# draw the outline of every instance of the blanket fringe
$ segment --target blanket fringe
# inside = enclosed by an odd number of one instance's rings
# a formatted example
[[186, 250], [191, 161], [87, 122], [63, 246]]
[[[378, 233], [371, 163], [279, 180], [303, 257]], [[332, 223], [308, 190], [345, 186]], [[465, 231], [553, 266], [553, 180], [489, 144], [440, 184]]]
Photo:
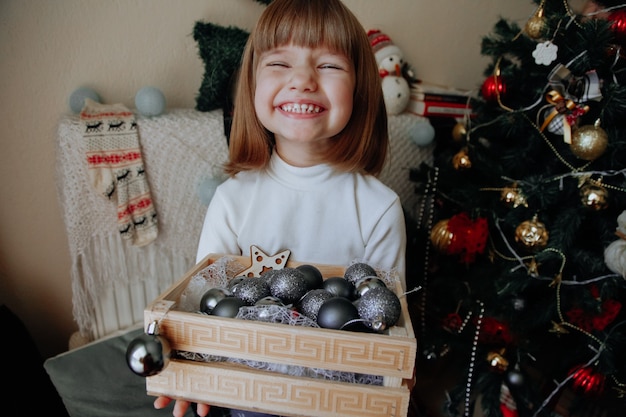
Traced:
[[73, 313], [81, 334], [91, 339], [99, 337], [96, 326], [96, 307], [99, 303], [99, 298], [107, 289], [122, 285], [127, 286], [147, 281], [156, 282], [161, 287], [169, 285], [173, 283], [194, 265], [195, 259], [190, 256], [186, 256], [176, 249], [161, 246], [157, 242], [143, 247], [135, 247], [122, 240], [118, 233], [104, 236], [94, 236], [90, 241], [88, 246], [73, 259], [71, 271], [73, 298]]

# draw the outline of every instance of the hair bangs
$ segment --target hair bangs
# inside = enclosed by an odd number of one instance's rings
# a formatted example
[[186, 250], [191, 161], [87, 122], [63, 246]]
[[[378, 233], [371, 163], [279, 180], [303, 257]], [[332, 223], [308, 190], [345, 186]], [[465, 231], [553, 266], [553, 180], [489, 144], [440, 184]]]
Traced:
[[324, 0], [293, 0], [293, 4], [287, 10], [276, 8], [269, 10], [264, 19], [258, 22], [257, 35], [254, 40], [254, 49], [258, 54], [282, 46], [292, 44], [296, 46], [312, 48], [323, 46], [334, 52], [343, 54], [349, 57], [353, 55], [354, 47], [350, 41], [352, 34], [347, 34], [346, 22], [343, 11], [337, 10]]

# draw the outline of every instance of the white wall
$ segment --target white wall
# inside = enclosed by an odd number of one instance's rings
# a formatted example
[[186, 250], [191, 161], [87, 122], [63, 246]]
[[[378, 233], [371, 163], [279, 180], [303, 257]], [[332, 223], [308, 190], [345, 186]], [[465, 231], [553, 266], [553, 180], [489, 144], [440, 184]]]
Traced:
[[[250, 30], [264, 6], [253, 0], [0, 0], [0, 139], [0, 303], [4, 303], [24, 321], [45, 357], [64, 351], [69, 337], [76, 328], [72, 314], [69, 252], [55, 183], [55, 151], [57, 123], [62, 114], [69, 112], [68, 97], [78, 86], [87, 85], [97, 90], [105, 103], [121, 102], [132, 108], [135, 93], [145, 85], [156, 85], [165, 93], [169, 107], [193, 107], [202, 76], [202, 66], [191, 33], [195, 21], [203, 20]], [[500, 16], [524, 23], [536, 6], [528, 0], [345, 0], [367, 29], [378, 28], [386, 32], [405, 53], [407, 60], [416, 70], [418, 78], [471, 90], [482, 83], [486, 59], [480, 56], [480, 42]]]

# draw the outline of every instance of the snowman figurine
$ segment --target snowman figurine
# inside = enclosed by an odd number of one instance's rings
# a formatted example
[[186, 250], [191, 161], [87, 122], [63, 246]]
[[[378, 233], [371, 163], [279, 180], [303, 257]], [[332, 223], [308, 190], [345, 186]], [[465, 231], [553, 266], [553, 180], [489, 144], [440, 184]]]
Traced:
[[404, 57], [402, 52], [391, 40], [389, 36], [376, 29], [368, 31], [368, 36], [371, 43], [382, 80], [381, 79], [384, 100], [387, 113], [391, 115], [396, 115], [402, 113], [408, 105], [410, 97], [410, 87], [408, 81], [403, 77], [402, 68], [404, 64]]

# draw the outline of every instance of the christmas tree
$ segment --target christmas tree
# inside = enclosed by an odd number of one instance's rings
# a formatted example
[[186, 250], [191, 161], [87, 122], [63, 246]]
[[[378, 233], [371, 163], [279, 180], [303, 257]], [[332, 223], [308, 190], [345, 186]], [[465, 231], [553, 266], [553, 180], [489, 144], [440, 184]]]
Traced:
[[449, 416], [475, 416], [478, 410], [488, 416], [622, 416], [626, 414], [626, 202], [626, 50], [626, 2], [589, 2], [574, 9], [566, 0], [537, 0], [535, 12], [523, 25], [500, 19], [482, 42], [482, 54], [490, 58], [483, 84], [470, 102], [473, 114], [452, 127], [449, 140], [439, 141], [434, 165], [418, 167], [412, 173], [424, 204], [416, 217], [417, 239], [422, 258], [415, 325], [420, 347], [418, 367], [445, 360], [457, 371], [444, 410]]

